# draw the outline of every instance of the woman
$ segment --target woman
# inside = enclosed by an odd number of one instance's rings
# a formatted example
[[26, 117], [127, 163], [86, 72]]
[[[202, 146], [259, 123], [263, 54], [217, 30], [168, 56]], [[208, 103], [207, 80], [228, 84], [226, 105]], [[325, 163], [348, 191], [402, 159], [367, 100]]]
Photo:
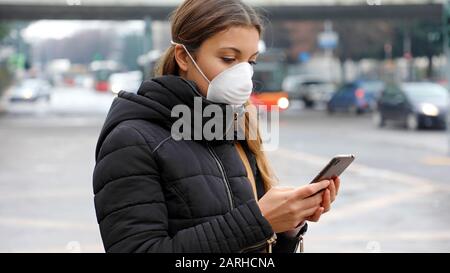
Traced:
[[[246, 127], [246, 140], [175, 138], [172, 129], [177, 120], [172, 114], [173, 107], [183, 105], [196, 112], [194, 99], [201, 99], [202, 108], [211, 105], [225, 106], [241, 104], [248, 100], [251, 90], [252, 65], [256, 62], [262, 31], [261, 21], [253, 9], [238, 0], [188, 0], [181, 4], [172, 16], [172, 45], [161, 60], [159, 71], [160, 76], [149, 81], [144, 81], [136, 94], [121, 91], [114, 101], [98, 140], [96, 151], [96, 164], [93, 176], [96, 212], [105, 250], [110, 252], [294, 252], [300, 237], [306, 228], [305, 221], [318, 221], [322, 213], [329, 210], [339, 188], [339, 179], [323, 181], [298, 188], [273, 187], [275, 180], [261, 146], [259, 132], [256, 139], [250, 138]], [[183, 133], [195, 134], [196, 129], [183, 128]], [[249, 114], [236, 116], [240, 119], [249, 119]], [[202, 119], [202, 126], [209, 119]], [[225, 121], [224, 128], [230, 128]]]

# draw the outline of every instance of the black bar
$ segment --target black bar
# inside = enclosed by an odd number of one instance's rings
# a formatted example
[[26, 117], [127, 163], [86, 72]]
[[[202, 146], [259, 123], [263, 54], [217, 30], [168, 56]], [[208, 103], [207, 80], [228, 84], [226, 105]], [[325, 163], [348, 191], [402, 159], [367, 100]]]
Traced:
[[[340, 272], [383, 272], [396, 271], [394, 267], [398, 266], [401, 272], [414, 272], [421, 271], [430, 272], [445, 271], [450, 254], [398, 254], [375, 253], [347, 254], [313, 254], [303, 253], [299, 254], [272, 255], [268, 254], [253, 255], [241, 254], [1, 254], [0, 259], [3, 263], [2, 267], [7, 268], [8, 262], [14, 271], [18, 271], [22, 268], [31, 267], [34, 273], [41, 270], [47, 273], [49, 269], [55, 269], [73, 272], [109, 272], [105, 269], [109, 267], [116, 272], [239, 272], [329, 272], [335, 273]], [[207, 267], [198, 263], [189, 263], [195, 260], [209, 261]], [[176, 265], [182, 260], [182, 268]]]

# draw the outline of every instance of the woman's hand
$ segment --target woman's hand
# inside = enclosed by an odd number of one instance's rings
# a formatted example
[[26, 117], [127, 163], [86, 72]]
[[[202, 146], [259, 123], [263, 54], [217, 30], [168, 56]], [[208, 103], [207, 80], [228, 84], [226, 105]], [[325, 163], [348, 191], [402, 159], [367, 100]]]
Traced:
[[331, 207], [331, 203], [333, 203], [334, 202], [339, 191], [340, 183], [340, 179], [341, 178], [337, 177], [330, 180], [331, 182], [329, 186], [324, 192], [323, 201], [322, 205], [324, 208], [325, 209], [324, 212], [325, 213], [329, 211]]
[[331, 203], [333, 203], [334, 202], [339, 191], [340, 184], [340, 180], [339, 177], [337, 177], [330, 180], [331, 182], [327, 189], [323, 192], [323, 201], [320, 208], [317, 209], [312, 216], [308, 217], [306, 220], [313, 222], [318, 222], [322, 214], [327, 212], [329, 211], [331, 207]]
[[[324, 202], [324, 199], [326, 192], [330, 186], [330, 180], [326, 180], [310, 184], [297, 188], [285, 188], [275, 187], [271, 189], [259, 200], [258, 204], [263, 215], [271, 225], [275, 233], [282, 232], [295, 229], [299, 224], [305, 220], [316, 219], [313, 217], [318, 217], [318, 219], [325, 209], [322, 204], [329, 206], [330, 201]], [[324, 189], [327, 189], [321, 194], [315, 194]], [[331, 199], [331, 189], [328, 197]], [[334, 186], [334, 192], [336, 192], [336, 186]]]

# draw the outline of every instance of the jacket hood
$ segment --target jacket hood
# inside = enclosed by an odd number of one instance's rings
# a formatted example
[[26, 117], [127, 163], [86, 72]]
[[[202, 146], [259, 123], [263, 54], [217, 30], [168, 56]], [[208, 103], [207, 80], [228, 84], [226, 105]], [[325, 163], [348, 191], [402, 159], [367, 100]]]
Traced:
[[[225, 104], [217, 104], [210, 101], [201, 95], [195, 82], [187, 80], [179, 76], [171, 75], [166, 75], [149, 80], [143, 81], [136, 94], [124, 91], [120, 91], [117, 96], [113, 101], [103, 126], [97, 143], [95, 155], [97, 157], [101, 146], [109, 133], [120, 123], [127, 120], [142, 119], [160, 125], [170, 131], [172, 124], [180, 117], [172, 117], [171, 114], [174, 107], [178, 105], [185, 105], [191, 109], [191, 134], [194, 135], [195, 130], [199, 130], [199, 125], [192, 121], [195, 111], [203, 111], [206, 106], [213, 104], [218, 105], [225, 114]], [[200, 98], [202, 103], [202, 108], [198, 109], [194, 108], [195, 98]], [[232, 124], [224, 120], [224, 135]], [[207, 121], [212, 118], [203, 117], [200, 112], [202, 121], [200, 130]]]

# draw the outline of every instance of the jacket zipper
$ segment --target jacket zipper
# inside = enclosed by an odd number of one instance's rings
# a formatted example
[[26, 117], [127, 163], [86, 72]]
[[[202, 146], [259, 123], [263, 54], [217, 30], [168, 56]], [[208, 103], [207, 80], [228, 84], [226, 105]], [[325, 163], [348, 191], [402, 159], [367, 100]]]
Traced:
[[207, 144], [208, 149], [215, 160], [220, 170], [223, 180], [225, 187], [227, 191], [228, 200], [229, 200], [230, 209], [231, 211], [234, 207], [234, 204], [232, 194], [231, 187], [228, 180], [227, 176], [226, 176], [224, 168], [220, 160], [217, 155], [211, 147]]
[[256, 244], [249, 247], [247, 247], [240, 251], [241, 253], [248, 252], [252, 250], [258, 249], [266, 245], [268, 246], [268, 250], [267, 251], [268, 253], [272, 253], [272, 250], [273, 246], [276, 242], [277, 238], [276, 233], [273, 233], [270, 238], [267, 239], [267, 238], [260, 242], [256, 243]]

